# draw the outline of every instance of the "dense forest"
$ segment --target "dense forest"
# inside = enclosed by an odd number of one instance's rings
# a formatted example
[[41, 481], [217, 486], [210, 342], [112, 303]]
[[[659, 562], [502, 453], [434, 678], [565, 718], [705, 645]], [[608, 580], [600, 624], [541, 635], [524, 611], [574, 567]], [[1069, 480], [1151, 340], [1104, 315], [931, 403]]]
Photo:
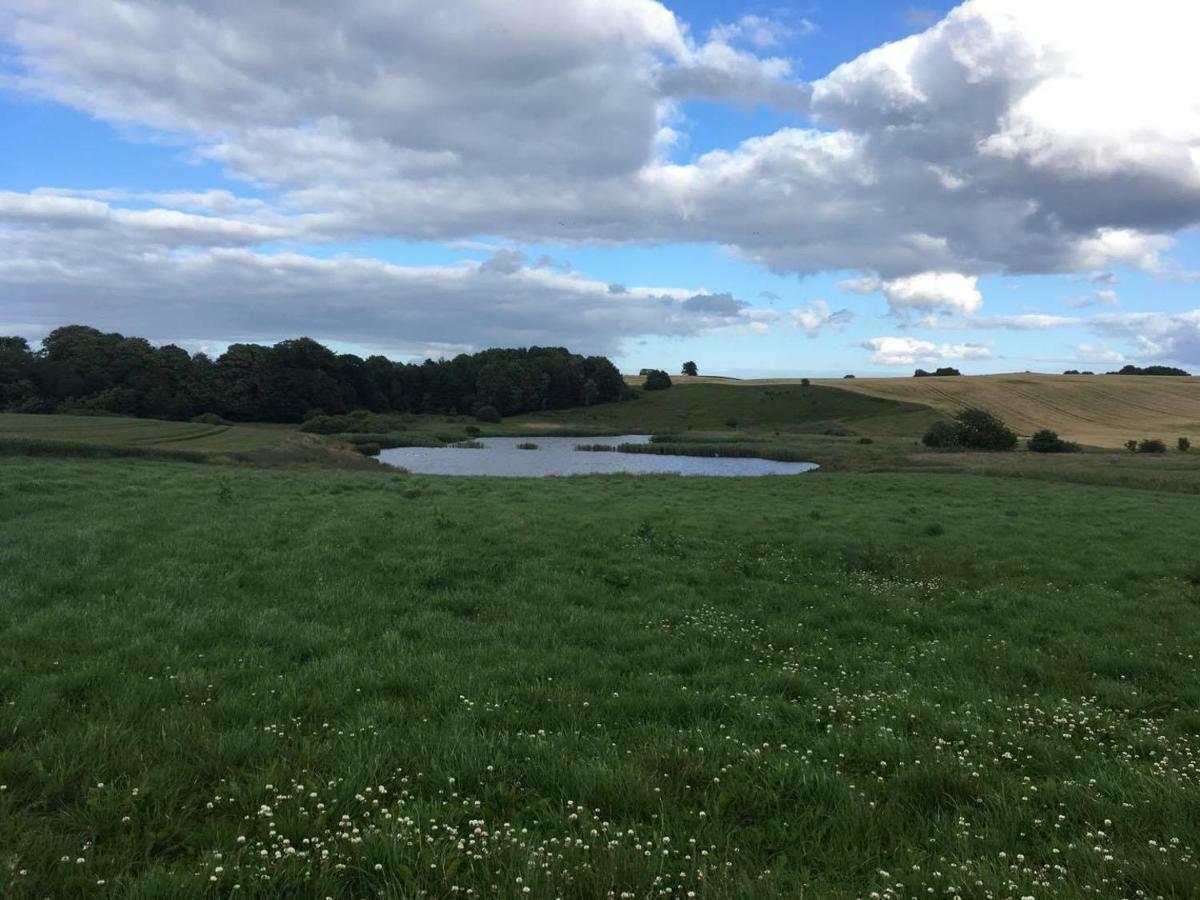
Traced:
[[617, 400], [630, 395], [620, 373], [606, 357], [583, 357], [562, 348], [497, 349], [416, 364], [397, 363], [382, 356], [339, 355], [310, 338], [288, 339], [272, 346], [234, 344], [216, 359], [172, 345], [155, 346], [146, 340], [73, 324], [53, 330], [35, 352], [22, 337], [0, 337], [0, 412], [112, 414], [179, 420], [207, 413], [238, 421], [298, 422], [315, 410], [336, 415], [358, 408], [378, 412], [468, 414], [489, 405], [504, 415]]

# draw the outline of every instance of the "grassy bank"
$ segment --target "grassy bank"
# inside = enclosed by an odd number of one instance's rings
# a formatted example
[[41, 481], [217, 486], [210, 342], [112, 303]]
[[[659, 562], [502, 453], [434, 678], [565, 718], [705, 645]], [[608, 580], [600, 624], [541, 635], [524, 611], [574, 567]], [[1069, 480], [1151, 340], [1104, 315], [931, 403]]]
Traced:
[[287, 466], [292, 465], [359, 468], [369, 464], [344, 444], [317, 436], [299, 433], [291, 427], [259, 424], [225, 425], [102, 416], [28, 415], [0, 413], [0, 456], [65, 457], [99, 459], [122, 458], [184, 461], [198, 463], [236, 463], [266, 466]]
[[601, 478], [529, 480], [433, 479], [392, 474], [5, 457], [0, 466], [0, 812], [0, 897], [688, 897], [961, 896], [975, 898], [1194, 897], [1200, 801], [1200, 682], [1193, 637], [1200, 625], [1200, 573], [1189, 536], [1200, 530], [1200, 510], [1191, 496], [970, 475], [878, 474], [756, 479]]
[[579, 434], [581, 430], [613, 434], [705, 431], [714, 430], [819, 434], [827, 429], [886, 435], [919, 435], [941, 414], [924, 405], [866, 396], [837, 388], [796, 384], [738, 387], [705, 383], [643, 393], [640, 400], [564, 410], [545, 411], [506, 420], [506, 426], [545, 430], [549, 433]]

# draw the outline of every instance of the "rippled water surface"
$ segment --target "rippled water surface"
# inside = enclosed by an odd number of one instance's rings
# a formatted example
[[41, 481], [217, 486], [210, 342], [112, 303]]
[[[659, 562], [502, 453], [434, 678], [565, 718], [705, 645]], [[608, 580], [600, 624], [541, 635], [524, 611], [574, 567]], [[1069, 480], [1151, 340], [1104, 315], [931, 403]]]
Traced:
[[[799, 474], [816, 468], [815, 464], [739, 458], [671, 456], [610, 452], [588, 452], [574, 450], [577, 444], [595, 444], [648, 443], [647, 434], [602, 437], [482, 438], [483, 449], [453, 448], [395, 448], [382, 451], [379, 461], [422, 474], [514, 477], [529, 477], [619, 473], [733, 477]], [[537, 443], [538, 450], [518, 450], [519, 443]]]

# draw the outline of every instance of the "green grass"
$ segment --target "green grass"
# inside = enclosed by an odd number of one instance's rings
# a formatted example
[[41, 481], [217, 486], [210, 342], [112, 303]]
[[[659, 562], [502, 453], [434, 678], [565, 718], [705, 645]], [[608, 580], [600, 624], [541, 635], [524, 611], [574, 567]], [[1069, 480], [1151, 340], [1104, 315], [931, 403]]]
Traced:
[[941, 415], [926, 406], [867, 396], [831, 387], [791, 385], [757, 386], [729, 386], [713, 384], [686, 384], [663, 391], [644, 392], [638, 400], [565, 410], [552, 410], [505, 419], [506, 428], [516, 426], [583, 429], [613, 433], [678, 432], [713, 429], [794, 432], [820, 432], [828, 428], [846, 428], [862, 434], [919, 435]]
[[1200, 567], [1194, 554], [1200, 507], [1186, 495], [959, 474], [846, 474], [757, 479], [632, 478], [433, 479], [400, 474], [3, 457], [0, 470], [0, 897], [565, 897], [852, 898], [865, 897], [1064, 898], [1195, 897], [1200, 819]]
[[150, 448], [167, 451], [177, 450], [195, 453], [212, 454], [258, 451], [280, 446], [289, 435], [287, 428], [257, 425], [224, 426], [134, 418], [44, 415], [0, 414], [0, 441], [58, 441], [112, 447]]
[[771, 446], [753, 442], [719, 443], [708, 441], [676, 443], [656, 441], [648, 444], [621, 443], [617, 448], [619, 452], [655, 455], [669, 455], [703, 457], [754, 458], [782, 461], [801, 462], [808, 461], [810, 454], [802, 450], [786, 447]]
[[0, 414], [0, 458], [16, 456], [107, 459], [124, 457], [151, 460], [176, 460], [197, 463], [238, 463], [265, 466], [309, 466], [359, 468], [374, 465], [346, 444], [320, 436], [300, 433], [288, 426], [253, 424], [231, 426], [120, 417]]

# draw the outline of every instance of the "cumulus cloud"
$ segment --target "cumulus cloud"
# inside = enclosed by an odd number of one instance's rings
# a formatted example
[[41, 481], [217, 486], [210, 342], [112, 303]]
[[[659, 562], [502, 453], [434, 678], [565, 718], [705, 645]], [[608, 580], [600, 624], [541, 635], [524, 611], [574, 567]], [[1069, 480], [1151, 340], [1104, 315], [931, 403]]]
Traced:
[[828, 328], [839, 332], [854, 319], [854, 313], [848, 309], [832, 310], [827, 301], [819, 299], [814, 301], [805, 307], [792, 309], [790, 313], [792, 319], [795, 324], [806, 332], [809, 338], [815, 338], [823, 330]]
[[[39, 282], [41, 302], [64, 304], [93, 277], [117, 274], [127, 285], [153, 284], [201, 259], [228, 266], [264, 242], [312, 243], [368, 236], [450, 241], [492, 235], [501, 247], [471, 277], [527, 286], [532, 275], [572, 277], [511, 256], [513, 242], [716, 242], [777, 272], [857, 271], [862, 292], [882, 292], [895, 316], [974, 316], [983, 304], [975, 279], [985, 273], [1105, 273], [1118, 264], [1161, 273], [1175, 231], [1200, 223], [1200, 62], [1191, 38], [1200, 28], [1200, 6], [1171, 0], [1143, 0], [1133, 29], [1125, 5], [1084, 0], [969, 0], [918, 34], [865, 53], [807, 85], [777, 49], [796, 23], [745, 16], [700, 38], [657, 0], [531, 0], [522, 4], [461, 0], [453, 13], [419, 0], [348, 0], [339, 4], [189, 0], [81, 4], [67, 0], [8, 0], [0, 5], [5, 87], [68, 104], [105, 120], [159, 130], [263, 191], [266, 201], [214, 190], [134, 195], [123, 191], [0, 196], [3, 272]], [[793, 125], [679, 162], [668, 157], [683, 102], [693, 98], [775, 105], [796, 115]], [[708, 317], [755, 323], [733, 297], [684, 308], [694, 289], [660, 302], [664, 332]], [[1186, 321], [1167, 333], [1139, 332], [1146, 353], [1192, 353]], [[612, 293], [603, 285], [604, 310], [656, 308], [638, 289]], [[649, 326], [636, 315], [599, 342]], [[261, 253], [249, 268], [268, 270], [281, 258]]]
[[[500, 249], [487, 260], [480, 265], [479, 271], [483, 273], [491, 273], [503, 275], [515, 274], [525, 268], [527, 261], [527, 256], [523, 252], [509, 249]], [[537, 266], [542, 269], [547, 266]]]
[[[190, 136], [199, 150], [250, 180], [279, 188], [284, 208], [321, 213], [319, 235], [385, 234], [444, 239], [486, 233], [517, 240], [721, 242], [778, 271], [863, 270], [888, 280], [930, 272], [1054, 272], [1096, 270], [1118, 262], [1154, 269], [1175, 230], [1200, 220], [1200, 64], [1189, 39], [1200, 27], [1200, 7], [1171, 0], [1145, 0], [1132, 30], [1124, 6], [1075, 0], [970, 0], [921, 33], [861, 55], [808, 86], [795, 81], [789, 60], [759, 54], [777, 34], [766, 20], [741, 19], [697, 42], [671, 11], [653, 0], [497, 3], [463, 0], [453, 17], [416, 0], [385, 4], [361, 0], [336, 5], [132, 0], [119, 6], [50, 0], [9, 0], [0, 25], [17, 54], [16, 84], [111, 120], [130, 121]], [[812, 113], [821, 129], [785, 128], [676, 166], [660, 158], [664, 129], [676, 102], [692, 97], [777, 104]]]
[[615, 292], [609, 284], [561, 267], [532, 265], [521, 251], [499, 249], [485, 259], [444, 266], [402, 266], [353, 256], [324, 259], [293, 252], [270, 253], [218, 239], [220, 226], [188, 223], [189, 245], [178, 245], [179, 227], [156, 216], [129, 215], [100, 201], [23, 203], [0, 195], [0, 317], [0, 332], [38, 336], [65, 322], [77, 321], [163, 340], [272, 340], [304, 334], [399, 353], [420, 352], [420, 348], [565, 344], [581, 351], [615, 354], [626, 340], [643, 335], [685, 336], [755, 325], [755, 314], [728, 293], [710, 294], [682, 287], [630, 286]]
[[1126, 339], [1135, 346], [1134, 356], [1145, 361], [1175, 362], [1185, 365], [1200, 365], [1200, 308], [1189, 311], [1177, 313], [1152, 312], [1148, 313], [1104, 314], [1092, 317], [1089, 325], [1097, 332]]
[[734, 317], [740, 314], [748, 305], [743, 301], [738, 300], [728, 293], [720, 293], [718, 294], [700, 294], [690, 297], [683, 301], [683, 307], [689, 311], [725, 317]]
[[903, 317], [914, 312], [972, 314], [981, 307], [983, 298], [977, 287], [977, 277], [950, 272], [926, 272], [890, 280], [869, 277], [840, 283], [837, 287], [848, 292], [862, 294], [883, 292], [893, 313]]
[[988, 345], [972, 343], [952, 344], [939, 344], [929, 341], [906, 337], [889, 336], [873, 338], [863, 343], [863, 348], [873, 351], [869, 359], [872, 363], [889, 366], [908, 366], [916, 364], [937, 364], [955, 361], [991, 359], [994, 353]]
[[121, 231], [157, 244], [178, 245], [247, 246], [283, 238], [294, 232], [286, 226], [261, 224], [245, 220], [193, 214], [171, 209], [134, 210], [114, 207], [103, 201], [48, 193], [25, 194], [0, 191], [0, 222], [32, 230], [51, 229], [62, 232], [81, 230]]

